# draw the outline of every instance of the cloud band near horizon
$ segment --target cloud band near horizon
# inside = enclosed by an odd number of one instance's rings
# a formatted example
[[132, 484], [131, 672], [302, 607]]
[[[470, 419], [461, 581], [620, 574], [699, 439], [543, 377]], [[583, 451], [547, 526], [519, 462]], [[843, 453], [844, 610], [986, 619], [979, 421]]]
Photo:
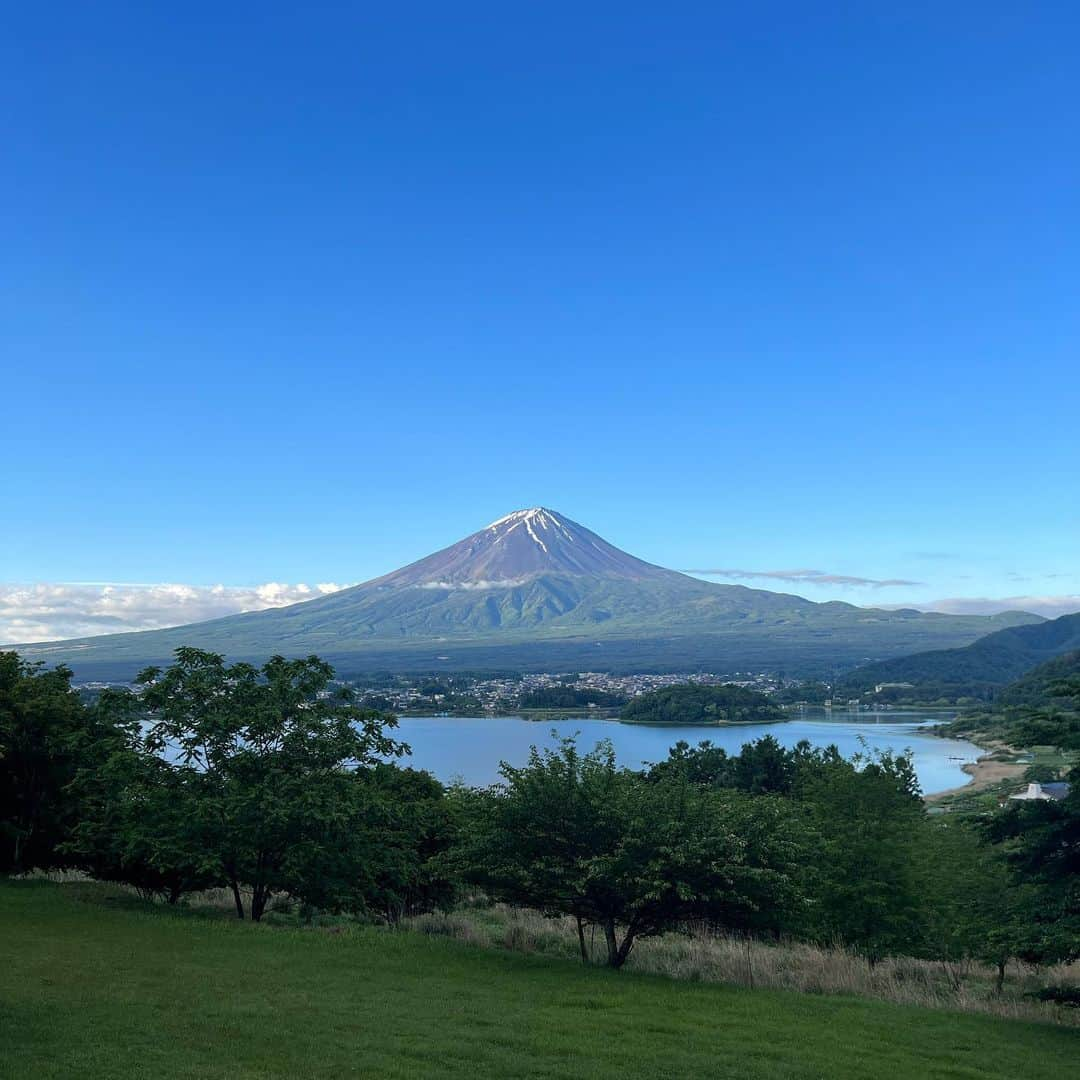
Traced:
[[875, 579], [851, 575], [831, 573], [814, 569], [803, 569], [760, 571], [741, 569], [688, 569], [685, 573], [734, 579], [761, 579], [800, 584], [882, 588], [902, 586], [918, 586], [925, 583], [917, 581], [904, 579]]
[[245, 612], [280, 607], [336, 592], [348, 586], [336, 583], [296, 584], [270, 582], [253, 586], [198, 585], [174, 584], [64, 583], [0, 584], [0, 644], [17, 644], [166, 628]]

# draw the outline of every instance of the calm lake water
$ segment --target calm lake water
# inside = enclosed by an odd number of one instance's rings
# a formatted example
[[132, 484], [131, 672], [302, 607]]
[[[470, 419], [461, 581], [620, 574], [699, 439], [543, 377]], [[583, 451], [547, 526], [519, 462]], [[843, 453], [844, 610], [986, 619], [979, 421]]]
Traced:
[[814, 747], [835, 744], [846, 758], [861, 750], [860, 737], [873, 749], [911, 750], [924, 795], [965, 784], [968, 778], [960, 766], [977, 758], [982, 751], [969, 742], [937, 737], [924, 730], [927, 725], [954, 718], [955, 713], [907, 712], [899, 710], [851, 713], [809, 709], [782, 723], [723, 727], [629, 725], [592, 716], [537, 720], [514, 717], [401, 717], [396, 735], [410, 745], [413, 754], [402, 763], [427, 770], [445, 783], [459, 778], [472, 785], [486, 785], [498, 780], [500, 760], [517, 766], [525, 763], [531, 745], [552, 746], [551, 729], [563, 736], [578, 733], [579, 748], [590, 749], [602, 737], [611, 740], [620, 764], [634, 768], [666, 758], [669, 747], [681, 739], [693, 744], [707, 739], [731, 753], [737, 753], [743, 744], [769, 734], [789, 748], [806, 738]]

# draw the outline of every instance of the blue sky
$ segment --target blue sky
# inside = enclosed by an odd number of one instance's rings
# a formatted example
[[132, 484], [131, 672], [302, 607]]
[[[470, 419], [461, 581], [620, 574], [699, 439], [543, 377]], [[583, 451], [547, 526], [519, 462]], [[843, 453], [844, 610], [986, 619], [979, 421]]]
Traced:
[[[520, 506], [550, 505], [639, 556], [676, 568], [739, 571], [745, 583], [868, 604], [1047, 597], [1047, 611], [1080, 606], [1079, 304], [1079, 13], [1073, 4], [821, 5], [611, 4], [189, 5], [61, 4], [12, 12], [0, 48], [4, 169], [0, 170], [0, 354], [2, 358], [0, 583], [112, 582], [242, 586], [357, 582], [415, 559]], [[918, 583], [881, 586], [831, 582], [832, 576]]]

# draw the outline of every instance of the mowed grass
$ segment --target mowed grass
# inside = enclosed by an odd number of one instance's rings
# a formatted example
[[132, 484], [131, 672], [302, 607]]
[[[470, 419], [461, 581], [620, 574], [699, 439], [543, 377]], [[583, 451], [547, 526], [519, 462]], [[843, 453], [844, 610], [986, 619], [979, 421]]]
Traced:
[[1076, 1030], [841, 998], [742, 990], [578, 967], [564, 960], [493, 952], [412, 933], [365, 929], [337, 933], [258, 926], [141, 906], [95, 886], [0, 882], [0, 1075], [7, 1077], [437, 1077], [725, 1077], [1054, 1078], [1076, 1075], [1080, 1038]]

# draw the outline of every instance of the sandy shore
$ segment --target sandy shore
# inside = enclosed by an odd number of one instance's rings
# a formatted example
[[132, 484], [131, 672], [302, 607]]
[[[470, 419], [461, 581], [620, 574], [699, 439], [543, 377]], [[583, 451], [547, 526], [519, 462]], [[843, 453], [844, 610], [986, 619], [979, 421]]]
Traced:
[[995, 755], [1003, 752], [1013, 755], [1021, 752], [1001, 742], [987, 740], [978, 744], [986, 753], [982, 755], [973, 763], [968, 763], [961, 766], [962, 770], [972, 778], [965, 785], [927, 795], [923, 801], [933, 802], [944, 797], [964, 792], [968, 793], [980, 790], [1006, 780], [1021, 779], [1028, 766], [1024, 764], [999, 760]]

